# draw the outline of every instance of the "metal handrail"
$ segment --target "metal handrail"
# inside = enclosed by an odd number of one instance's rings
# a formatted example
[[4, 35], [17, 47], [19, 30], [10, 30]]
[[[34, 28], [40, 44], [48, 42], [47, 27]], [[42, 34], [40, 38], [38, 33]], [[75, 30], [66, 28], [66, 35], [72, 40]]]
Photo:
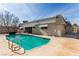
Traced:
[[[22, 53], [17, 52], [15, 51], [19, 51], [21, 49], [19, 45], [19, 47], [15, 46], [15, 48], [13, 42], [10, 42], [8, 39], [8, 48], [13, 52], [20, 55], [25, 54], [25, 53], [26, 52], [24, 48]], [[19, 42], [21, 46], [21, 41], [19, 40], [17, 40], [18, 44]], [[15, 49], [18, 48], [17, 50]]]

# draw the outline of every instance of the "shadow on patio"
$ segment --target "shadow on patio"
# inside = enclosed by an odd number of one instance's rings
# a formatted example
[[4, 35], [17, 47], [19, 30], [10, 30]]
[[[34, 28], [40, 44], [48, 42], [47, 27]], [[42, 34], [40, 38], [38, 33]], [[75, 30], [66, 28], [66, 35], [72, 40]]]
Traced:
[[76, 34], [65, 34], [64, 37], [72, 38], [79, 39], [79, 33], [74, 33]]

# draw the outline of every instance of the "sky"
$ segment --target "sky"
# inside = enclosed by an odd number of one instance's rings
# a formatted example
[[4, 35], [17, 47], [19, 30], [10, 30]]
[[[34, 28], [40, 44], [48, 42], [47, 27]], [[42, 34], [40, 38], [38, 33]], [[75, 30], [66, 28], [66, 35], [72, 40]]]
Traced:
[[68, 22], [69, 20], [72, 24], [77, 23], [79, 26], [79, 4], [77, 3], [69, 3], [71, 4], [67, 3], [34, 3], [36, 4], [32, 3], [0, 3], [0, 12], [8, 11], [12, 13], [17, 16], [20, 20], [21, 23], [23, 20], [31, 21], [45, 18], [50, 17], [52, 17], [59, 14], [63, 15], [65, 19], [67, 19]]

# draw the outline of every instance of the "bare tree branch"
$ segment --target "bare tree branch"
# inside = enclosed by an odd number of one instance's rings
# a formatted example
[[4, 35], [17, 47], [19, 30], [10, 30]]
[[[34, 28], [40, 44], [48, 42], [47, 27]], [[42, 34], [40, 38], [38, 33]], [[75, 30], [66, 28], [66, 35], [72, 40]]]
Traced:
[[0, 26], [5, 26], [7, 29], [9, 33], [9, 27], [17, 27], [19, 23], [19, 18], [7, 11], [5, 11], [5, 12], [0, 14]]

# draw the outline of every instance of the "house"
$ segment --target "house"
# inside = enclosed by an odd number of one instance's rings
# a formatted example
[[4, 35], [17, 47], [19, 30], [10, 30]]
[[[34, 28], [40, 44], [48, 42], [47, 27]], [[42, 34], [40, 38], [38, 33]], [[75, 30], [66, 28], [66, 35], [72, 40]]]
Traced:
[[20, 28], [26, 32], [34, 34], [45, 34], [59, 36], [63, 36], [66, 31], [65, 29], [66, 23], [63, 16], [61, 15], [56, 15], [56, 16], [42, 19], [29, 22], [23, 23], [20, 25]]
[[78, 33], [78, 25], [77, 24], [73, 24], [73, 33]]

